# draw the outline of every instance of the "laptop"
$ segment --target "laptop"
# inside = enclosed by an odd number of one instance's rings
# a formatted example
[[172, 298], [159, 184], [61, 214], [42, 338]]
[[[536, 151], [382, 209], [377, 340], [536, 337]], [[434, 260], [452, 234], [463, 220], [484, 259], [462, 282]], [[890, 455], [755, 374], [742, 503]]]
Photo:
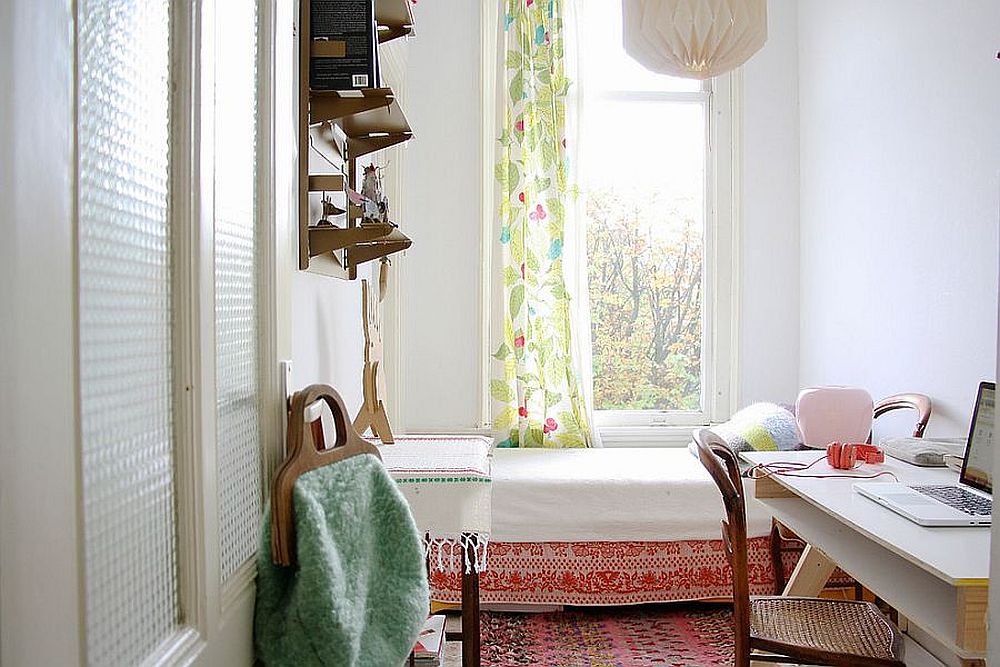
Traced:
[[908, 485], [900, 483], [856, 483], [853, 487], [855, 491], [921, 525], [928, 526], [986, 526], [991, 525], [992, 494], [993, 427], [994, 423], [996, 385], [992, 382], [981, 382], [979, 388], [958, 485]]

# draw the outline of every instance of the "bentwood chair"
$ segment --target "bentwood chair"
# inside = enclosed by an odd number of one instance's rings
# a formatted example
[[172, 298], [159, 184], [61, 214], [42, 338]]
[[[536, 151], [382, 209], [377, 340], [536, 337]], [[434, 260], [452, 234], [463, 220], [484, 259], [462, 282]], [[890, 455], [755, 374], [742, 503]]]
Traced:
[[[928, 396], [917, 393], [903, 393], [886, 397], [874, 404], [870, 421], [874, 421], [886, 413], [902, 409], [915, 410], [917, 419], [911, 437], [921, 438], [931, 416], [932, 410], [931, 400]], [[798, 536], [777, 521], [773, 521], [770, 537], [771, 558], [775, 581], [775, 594], [780, 596], [786, 585], [784, 563], [786, 553], [800, 554], [806, 545]], [[804, 441], [814, 445], [825, 444], [819, 441], [825, 438], [807, 432], [807, 423], [800, 422]], [[842, 575], [834, 575], [834, 581], [847, 585], [855, 584], [856, 596], [860, 600], [860, 586]], [[867, 425], [867, 443], [872, 441], [871, 427]], [[844, 441], [851, 439], [839, 434], [832, 439]]]
[[902, 657], [902, 638], [897, 628], [871, 602], [776, 596], [749, 597], [745, 501], [744, 490], [736, 456], [720, 437], [707, 429], [697, 429], [694, 435], [699, 457], [721, 492], [727, 517], [722, 522], [724, 548], [732, 570], [733, 591], [734, 667], [749, 667], [751, 662], [792, 663], [841, 667], [905, 667]]

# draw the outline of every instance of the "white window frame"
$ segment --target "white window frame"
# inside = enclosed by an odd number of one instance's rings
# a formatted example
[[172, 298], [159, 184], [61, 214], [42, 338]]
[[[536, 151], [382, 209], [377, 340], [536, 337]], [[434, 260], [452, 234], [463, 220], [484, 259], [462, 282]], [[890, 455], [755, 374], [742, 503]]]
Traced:
[[[686, 101], [707, 99], [706, 216], [703, 280], [703, 410], [697, 411], [639, 410], [595, 411], [595, 426], [605, 447], [685, 446], [690, 440], [692, 427], [725, 421], [733, 413], [737, 399], [740, 274], [739, 262], [741, 166], [742, 72], [738, 70], [710, 80], [702, 92], [618, 92], [618, 98], [657, 101]], [[481, 199], [482, 205], [480, 355], [480, 423], [487, 428], [491, 420], [489, 391], [491, 331], [496, 327], [491, 305], [502, 302], [502, 285], [493, 276], [496, 248], [494, 229], [496, 207], [493, 168], [496, 158], [497, 101], [493, 93], [498, 75], [498, 3], [484, 3], [481, 16], [481, 150], [482, 162]]]
[[682, 446], [689, 442], [691, 427], [724, 421], [734, 410], [738, 373], [738, 241], [739, 237], [738, 202], [740, 177], [739, 134], [741, 76], [739, 71], [707, 81], [703, 91], [685, 92], [616, 92], [601, 94], [604, 99], [659, 102], [705, 102], [708, 140], [706, 145], [704, 259], [702, 290], [703, 357], [702, 362], [702, 409], [695, 411], [665, 410], [595, 410], [595, 425], [599, 430], [604, 446]]

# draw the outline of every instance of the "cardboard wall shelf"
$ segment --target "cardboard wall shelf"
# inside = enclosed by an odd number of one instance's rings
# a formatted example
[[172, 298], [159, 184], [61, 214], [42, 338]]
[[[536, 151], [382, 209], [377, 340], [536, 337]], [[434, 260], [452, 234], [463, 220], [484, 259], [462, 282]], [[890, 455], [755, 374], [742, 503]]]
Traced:
[[378, 42], [383, 43], [413, 34], [413, 21], [410, 0], [376, 0], [375, 7], [376, 21], [378, 25]]
[[329, 121], [335, 121], [340, 119], [391, 105], [395, 100], [395, 95], [390, 88], [369, 88], [360, 90], [338, 91], [309, 91], [309, 123], [313, 125]]
[[386, 236], [370, 242], [361, 242], [346, 249], [347, 265], [348, 270], [353, 272], [359, 265], [406, 249], [411, 246], [412, 241], [397, 229]]
[[391, 235], [394, 229], [393, 225], [377, 223], [345, 227], [325, 226], [310, 226], [308, 232], [310, 257], [337, 251], [361, 243], [368, 243], [377, 241], [381, 238]]
[[[310, 193], [345, 193], [348, 187], [357, 187], [355, 173], [356, 159], [409, 140], [413, 133], [392, 89], [387, 87], [352, 90], [312, 91], [309, 86], [311, 57], [337, 57], [336, 45], [313, 41], [309, 36], [310, 0], [301, 0], [300, 4], [299, 81], [299, 268], [338, 278], [355, 279], [358, 265], [407, 249], [413, 242], [391, 224], [362, 223], [360, 209], [347, 201], [324, 205], [324, 215], [332, 211], [343, 223], [316, 225], [317, 220], [310, 220]], [[413, 21], [410, 0], [375, 0], [375, 18], [379, 43], [413, 34]], [[314, 173], [310, 168], [310, 155], [314, 158], [313, 166], [332, 173]]]
[[351, 158], [355, 159], [412, 139], [413, 133], [391, 89], [381, 88], [356, 91], [314, 91], [310, 93], [310, 124], [335, 123], [341, 127], [347, 138], [347, 151]]
[[328, 175], [324, 174], [322, 175], [310, 175], [308, 178], [308, 192], [326, 192], [333, 191], [344, 192], [344, 175], [336, 174]]
[[412, 244], [411, 240], [398, 230], [387, 224], [368, 224], [345, 228], [322, 226], [309, 227], [310, 271], [333, 277], [353, 280], [357, 274], [357, 268], [363, 264], [409, 248]]

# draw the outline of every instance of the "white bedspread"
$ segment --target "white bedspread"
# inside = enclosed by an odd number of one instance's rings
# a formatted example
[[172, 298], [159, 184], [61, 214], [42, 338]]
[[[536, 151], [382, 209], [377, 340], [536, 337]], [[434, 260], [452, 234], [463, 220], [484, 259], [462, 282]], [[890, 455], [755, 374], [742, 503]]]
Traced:
[[[599, 448], [595, 449], [498, 449], [494, 451], [492, 540], [496, 542], [660, 541], [721, 539], [721, 521], [724, 511], [720, 492], [700, 462], [685, 448]], [[764, 506], [753, 498], [753, 484], [744, 480], [748, 503], [748, 537], [766, 535], [770, 529], [770, 516]]]

